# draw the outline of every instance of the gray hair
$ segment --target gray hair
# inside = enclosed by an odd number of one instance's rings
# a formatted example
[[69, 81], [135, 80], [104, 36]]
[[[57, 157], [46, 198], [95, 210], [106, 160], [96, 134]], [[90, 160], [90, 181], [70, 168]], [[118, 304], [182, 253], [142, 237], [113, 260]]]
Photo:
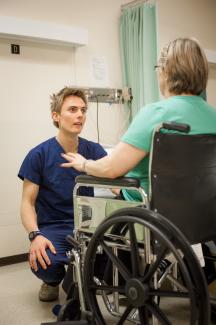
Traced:
[[206, 89], [207, 82], [208, 78], [208, 64], [206, 56], [203, 49], [202, 49], [197, 40], [190, 38], [179, 38], [169, 43], [164, 47], [161, 53], [159, 61], [159, 65], [164, 73], [166, 78], [166, 82], [169, 92], [178, 95], [185, 93], [196, 95], [198, 95]]

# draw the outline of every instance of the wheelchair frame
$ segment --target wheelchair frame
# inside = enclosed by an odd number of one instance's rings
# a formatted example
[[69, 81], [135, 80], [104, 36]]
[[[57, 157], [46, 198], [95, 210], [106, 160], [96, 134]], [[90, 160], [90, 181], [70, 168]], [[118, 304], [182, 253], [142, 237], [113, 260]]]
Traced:
[[[110, 314], [115, 317], [119, 317], [118, 325], [128, 322], [135, 324], [158, 324], [169, 325], [173, 323], [159, 307], [161, 298], [165, 297], [189, 299], [189, 310], [188, 325], [209, 325], [210, 308], [207, 285], [201, 266], [189, 242], [179, 229], [170, 221], [164, 217], [155, 210], [151, 210], [151, 191], [149, 198], [141, 187], [138, 180], [124, 177], [113, 180], [87, 176], [77, 176], [76, 183], [73, 194], [75, 226], [74, 237], [69, 236], [68, 240], [74, 248], [68, 253], [70, 263], [73, 267], [73, 278], [76, 290], [76, 301], [79, 300], [78, 315], [73, 321], [65, 316], [65, 310], [73, 308], [73, 298], [66, 305], [60, 313], [57, 322], [52, 324], [90, 324], [105, 325], [106, 322], [100, 310], [98, 299], [98, 290], [102, 293], [102, 301]], [[91, 227], [92, 214], [88, 202], [92, 200], [102, 200], [97, 198], [82, 197], [77, 194], [81, 186], [104, 188], [119, 188], [139, 191], [143, 201], [135, 204], [139, 207], [129, 207], [113, 211], [109, 217], [104, 219], [95, 227]], [[102, 279], [95, 276], [95, 263], [97, 256], [101, 255], [106, 254], [106, 258], [111, 260], [112, 268], [112, 276], [111, 285]], [[190, 126], [174, 123], [165, 123], [157, 128], [157, 132], [161, 127], [171, 130], [188, 133]], [[125, 250], [130, 255], [131, 269], [129, 271], [117, 254]], [[127, 300], [128, 304], [122, 311], [119, 301], [122, 291]], [[160, 290], [166, 279], [170, 281], [172, 289]], [[110, 229], [116, 226], [122, 226], [120, 234], [111, 234]], [[142, 240], [138, 239], [136, 224], [142, 228]], [[162, 265], [168, 260], [168, 266], [161, 272]], [[82, 206], [83, 200], [85, 209], [77, 207], [77, 200], [81, 200], [78, 205]], [[118, 285], [121, 281], [120, 276], [123, 280], [123, 286]], [[111, 289], [113, 300], [109, 299]], [[152, 322], [148, 317], [151, 313]], [[125, 223], [126, 229], [121, 225]]]
[[[116, 221], [119, 213], [123, 213], [123, 216], [128, 214], [129, 209], [134, 209], [138, 212], [149, 211], [151, 212], [152, 221], [159, 222], [158, 224], [161, 229], [171, 227], [172, 231], [176, 231], [177, 235], [186, 243], [185, 245], [190, 254], [191, 263], [198, 274], [197, 279], [196, 288], [198, 285], [202, 288], [198, 295], [202, 295], [199, 302], [199, 306], [204, 305], [201, 309], [202, 315], [196, 316], [191, 315], [190, 324], [208, 325], [209, 321], [209, 307], [207, 290], [205, 281], [198, 261], [195, 255], [186, 239], [177, 229], [161, 216], [142, 206], [149, 206], [147, 195], [142, 188], [131, 187], [129, 182], [128, 188], [125, 184], [128, 180], [124, 178], [122, 181], [125, 185], [120, 188], [133, 189], [138, 190], [144, 200], [141, 203], [142, 207], [134, 208], [129, 208], [118, 210], [110, 217], [104, 220], [98, 228], [102, 227], [107, 222], [111, 221]], [[90, 249], [92, 238], [92, 233], [85, 229], [84, 229], [79, 225], [80, 228], [75, 230], [74, 235], [75, 240], [71, 240], [76, 247], [71, 252], [72, 261], [75, 271], [74, 277], [77, 281], [79, 294], [81, 314], [81, 318], [87, 320], [87, 324], [106, 324], [95, 319], [93, 314], [87, 305], [85, 300], [86, 294], [83, 289], [84, 285], [85, 277], [83, 273], [86, 256], [86, 252]], [[168, 279], [173, 286], [174, 290], [179, 292], [175, 295], [181, 297], [186, 297], [185, 291], [187, 290], [184, 285], [176, 280], [177, 272], [177, 263], [175, 261], [169, 265], [158, 282], [158, 273], [155, 271], [154, 282], [155, 289], [161, 286], [164, 280]], [[113, 316], [121, 317], [119, 311], [119, 297], [115, 292], [113, 304], [110, 303], [107, 294], [106, 295], [107, 287], [103, 287], [103, 283], [96, 279], [95, 280], [99, 290], [101, 287], [103, 301], [106, 306], [109, 313]], [[144, 242], [145, 252], [143, 253], [144, 259], [144, 264], [150, 265], [156, 261], [156, 256], [152, 251], [150, 230], [145, 227], [144, 234]], [[121, 237], [114, 235], [107, 235], [108, 243], [106, 242], [108, 246], [114, 247], [116, 256], [118, 256], [118, 250], [124, 249], [129, 251], [131, 249], [127, 245], [127, 240]], [[79, 182], [79, 176], [78, 178], [78, 182], [74, 191], [74, 197], [76, 201], [77, 192], [80, 186], [98, 186], [97, 181], [95, 185], [93, 177], [90, 184], [86, 178], [86, 183], [83, 183], [86, 177], [81, 177], [81, 182]], [[146, 322], [137, 320], [137, 312], [135, 311], [128, 315], [126, 320], [134, 324], [151, 324]], [[172, 324], [164, 318], [164, 323], [161, 317], [159, 324], [157, 317], [153, 314], [153, 325], [162, 324]], [[118, 285], [118, 276], [115, 272], [114, 277], [114, 285]], [[110, 188], [110, 185], [103, 184], [98, 187], [106, 188]], [[112, 185], [112, 188], [119, 188], [119, 185]], [[194, 306], [198, 301], [193, 301]], [[165, 224], [165, 226], [161, 226], [161, 223]], [[165, 234], [167, 230], [163, 229]], [[190, 270], [192, 273], [192, 266]], [[180, 253], [180, 259], [182, 256]]]
[[[74, 230], [74, 237], [76, 240], [76, 249], [72, 249], [72, 255], [69, 254], [69, 257], [74, 256], [74, 266], [76, 270], [76, 274], [74, 275], [77, 279], [79, 295], [80, 299], [81, 311], [83, 315], [89, 314], [86, 307], [84, 295], [83, 290], [83, 283], [81, 274], [82, 266], [84, 264], [84, 260], [87, 246], [90, 238], [86, 235], [91, 233], [82, 228], [82, 224], [79, 229]], [[111, 187], [114, 189], [128, 189], [135, 190], [139, 192], [142, 198], [142, 202], [139, 202], [145, 206], [149, 206], [148, 197], [144, 190], [140, 186], [138, 189], [134, 186], [129, 186], [131, 187], [125, 186], [115, 185]], [[150, 240], [149, 233], [146, 229], [145, 236], [145, 245], [147, 253], [146, 256], [147, 259], [146, 262], [150, 263]], [[89, 187], [96, 186], [99, 188], [103, 188], [110, 189], [110, 185], [103, 185], [91, 183], [85, 183], [85, 186]], [[75, 202], [79, 188], [84, 185], [81, 181], [81, 183], [77, 182], [74, 189], [73, 196]], [[115, 248], [118, 249], [118, 243]], [[78, 253], [77, 248], [81, 250]], [[102, 296], [106, 299], [105, 295]], [[119, 248], [122, 248], [122, 244], [120, 247]], [[101, 282], [99, 285], [101, 286]], [[74, 245], [74, 240], [73, 243]]]

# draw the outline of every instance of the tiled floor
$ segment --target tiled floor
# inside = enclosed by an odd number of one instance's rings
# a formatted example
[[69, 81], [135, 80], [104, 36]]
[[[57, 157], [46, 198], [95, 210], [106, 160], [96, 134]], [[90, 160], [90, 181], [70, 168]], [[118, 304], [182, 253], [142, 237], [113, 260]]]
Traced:
[[[20, 263], [13, 265], [2, 267], [0, 267], [0, 325], [39, 325], [43, 322], [51, 322], [56, 320], [52, 313], [52, 307], [57, 303], [43, 303], [38, 300], [38, 292], [40, 285], [40, 281], [33, 276], [30, 271], [27, 263]], [[179, 300], [178, 307], [175, 314], [178, 315], [178, 321], [173, 320], [173, 325], [187, 325], [190, 323], [186, 319], [185, 308]], [[64, 292], [60, 291], [60, 302], [65, 300]], [[115, 323], [107, 316], [107, 324], [112, 325]], [[172, 308], [172, 302], [168, 301], [167, 305]]]

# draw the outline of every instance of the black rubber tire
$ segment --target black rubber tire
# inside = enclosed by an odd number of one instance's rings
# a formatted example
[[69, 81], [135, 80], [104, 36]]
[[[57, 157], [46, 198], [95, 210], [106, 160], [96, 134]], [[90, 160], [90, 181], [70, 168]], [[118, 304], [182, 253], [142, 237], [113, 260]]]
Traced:
[[[148, 315], [152, 312], [158, 319], [159, 323], [165, 325], [171, 324], [166, 316], [161, 314], [159, 308], [155, 307], [154, 301], [150, 295], [156, 297], [160, 297], [160, 290], [152, 290], [150, 283], [153, 275], [160, 260], [165, 257], [165, 252], [169, 251], [175, 256], [186, 287], [188, 291], [188, 296], [190, 303], [190, 318], [187, 323], [191, 325], [209, 325], [210, 311], [207, 284], [198, 260], [184, 235], [172, 223], [162, 216], [147, 209], [141, 208], [128, 208], [119, 210], [103, 221], [99, 226], [93, 235], [88, 247], [85, 258], [84, 271], [84, 290], [87, 303], [89, 308], [93, 314], [95, 319], [95, 323], [99, 325], [105, 325], [106, 322], [98, 304], [96, 296], [96, 292], [101, 289], [100, 285], [96, 285], [94, 281], [94, 266], [97, 248], [101, 245], [106, 251], [105, 237], [107, 241], [107, 231], [114, 227], [118, 227], [118, 224], [127, 224], [130, 231], [130, 235], [133, 240], [131, 246], [131, 258], [133, 262], [132, 270], [127, 269], [125, 273], [121, 266], [121, 261], [115, 261], [119, 271], [126, 279], [126, 287], [132, 277], [138, 281], [141, 281], [144, 285], [148, 287], [149, 292], [149, 298], [138, 308], [140, 320], [140, 324], [149, 324]], [[139, 275], [135, 269], [139, 269], [136, 265], [138, 259], [132, 257], [132, 255], [137, 255], [136, 251], [138, 243], [134, 237], [134, 224], [138, 224], [149, 229], [159, 240], [162, 245], [163, 249], [159, 250], [158, 257], [154, 263], [149, 268], [143, 276]], [[127, 310], [120, 318], [116, 324], [123, 324], [126, 319]], [[104, 286], [103, 290], [112, 290], [112, 286]], [[128, 312], [135, 307], [131, 305], [128, 309]], [[179, 250], [184, 254], [183, 260]], [[114, 259], [111, 253], [111, 258], [113, 263]], [[117, 291], [115, 287], [112, 291]], [[129, 300], [128, 306], [130, 306]]]

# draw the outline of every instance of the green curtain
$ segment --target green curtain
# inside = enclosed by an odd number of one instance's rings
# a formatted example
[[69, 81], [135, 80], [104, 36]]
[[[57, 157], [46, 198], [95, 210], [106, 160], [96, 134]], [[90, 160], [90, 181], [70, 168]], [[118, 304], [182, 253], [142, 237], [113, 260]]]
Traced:
[[133, 8], [127, 8], [123, 9], [120, 22], [120, 39], [123, 86], [126, 87], [130, 87], [132, 90], [133, 99], [131, 107], [131, 120], [143, 105], [156, 101], [159, 99], [159, 93], [158, 84], [154, 67], [157, 61], [157, 47], [156, 24], [156, 10], [155, 5], [144, 3]]

